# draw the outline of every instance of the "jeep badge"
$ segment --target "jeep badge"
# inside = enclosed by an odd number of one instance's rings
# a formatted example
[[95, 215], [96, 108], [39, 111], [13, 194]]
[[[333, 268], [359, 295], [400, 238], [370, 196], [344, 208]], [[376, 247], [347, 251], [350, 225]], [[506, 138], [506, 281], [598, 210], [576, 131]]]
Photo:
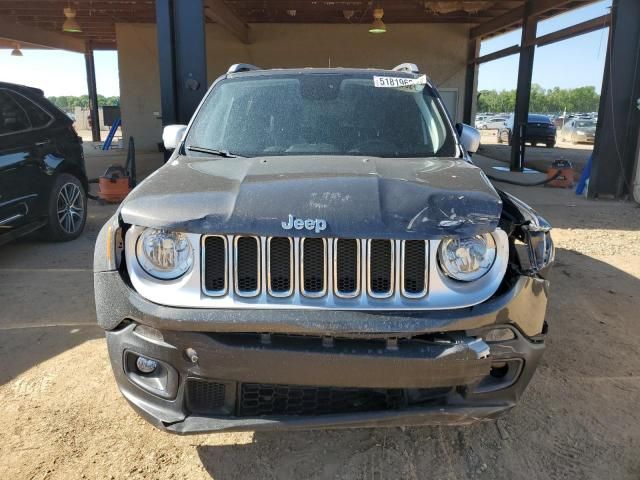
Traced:
[[319, 233], [325, 230], [327, 226], [326, 220], [322, 219], [305, 219], [295, 218], [293, 215], [289, 214], [287, 221], [281, 223], [283, 229], [288, 230], [295, 228], [296, 230], [300, 230], [305, 229], [310, 231], [315, 230], [315, 233]]

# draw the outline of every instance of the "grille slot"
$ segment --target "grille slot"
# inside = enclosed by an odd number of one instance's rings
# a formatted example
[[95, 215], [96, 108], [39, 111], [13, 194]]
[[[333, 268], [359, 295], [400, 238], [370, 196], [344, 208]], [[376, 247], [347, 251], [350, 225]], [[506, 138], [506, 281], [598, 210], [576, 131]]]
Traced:
[[359, 295], [360, 291], [360, 241], [353, 239], [336, 239], [334, 245], [334, 288], [337, 296], [345, 298], [351, 298]]
[[238, 412], [238, 416], [287, 415], [321, 415], [397, 409], [402, 408], [405, 404], [405, 391], [401, 389], [375, 389], [307, 386], [261, 384], [245, 383], [241, 385]]
[[403, 274], [402, 279], [402, 294], [410, 298], [422, 297], [426, 294], [427, 286], [428, 260], [427, 252], [428, 242], [421, 240], [408, 240], [403, 242], [402, 270]]
[[303, 238], [300, 245], [301, 255], [300, 266], [301, 264], [301, 290], [303, 295], [310, 297], [322, 297], [326, 292], [327, 276], [326, 269], [327, 265], [326, 259], [327, 253], [326, 240], [322, 238]]
[[369, 240], [368, 257], [368, 269], [369, 273], [368, 290], [369, 295], [378, 298], [385, 298], [393, 295], [394, 275], [394, 253], [393, 242], [389, 240]]
[[255, 237], [241, 236], [243, 237], [235, 237], [235, 283], [236, 293], [241, 296], [250, 297], [257, 295], [260, 290], [260, 250], [259, 239]]
[[207, 295], [220, 296], [225, 294], [227, 290], [227, 263], [226, 238], [221, 236], [209, 236], [204, 238], [204, 247], [206, 253], [204, 257], [204, 284]]
[[285, 297], [291, 295], [293, 291], [293, 243], [290, 238], [282, 237], [273, 237], [268, 239], [268, 284], [269, 292], [272, 296]]
[[194, 413], [207, 414], [219, 412], [225, 405], [225, 400], [226, 388], [225, 384], [201, 379], [189, 378], [187, 382], [187, 391], [186, 398], [187, 408]]

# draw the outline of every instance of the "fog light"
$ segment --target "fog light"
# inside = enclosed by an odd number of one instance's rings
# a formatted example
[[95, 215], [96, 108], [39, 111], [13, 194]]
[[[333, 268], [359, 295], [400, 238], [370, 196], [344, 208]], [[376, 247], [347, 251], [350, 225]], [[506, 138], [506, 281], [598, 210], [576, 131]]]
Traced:
[[513, 340], [515, 336], [514, 332], [509, 328], [494, 328], [496, 329], [489, 330], [484, 336], [485, 341], [490, 342], [500, 342], [504, 341]]
[[139, 372], [147, 374], [154, 372], [158, 365], [156, 361], [145, 357], [139, 356], [136, 361], [136, 367]]

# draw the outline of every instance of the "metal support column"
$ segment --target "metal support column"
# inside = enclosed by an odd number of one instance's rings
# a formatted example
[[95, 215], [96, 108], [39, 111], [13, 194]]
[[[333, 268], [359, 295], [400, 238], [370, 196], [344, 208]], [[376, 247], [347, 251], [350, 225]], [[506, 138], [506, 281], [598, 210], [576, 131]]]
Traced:
[[640, 110], [638, 102], [640, 98], [640, 22], [640, 3], [636, 0], [614, 0], [612, 7], [612, 18], [600, 102], [599, 113], [588, 194], [591, 199], [600, 196], [623, 198], [633, 192], [634, 170], [639, 167], [636, 152], [639, 144], [638, 133], [640, 129]]
[[96, 81], [94, 57], [92, 48], [88, 46], [85, 56], [86, 72], [88, 91], [89, 103], [89, 107], [91, 118], [92, 141], [97, 142], [101, 141], [100, 134], [100, 130], [99, 109], [97, 95]]
[[203, 0], [156, 0], [157, 33], [160, 74], [162, 121], [163, 126], [171, 124], [187, 124], [205, 93], [207, 86], [205, 40], [205, 19], [203, 5]]
[[523, 171], [524, 163], [524, 139], [528, 117], [533, 65], [534, 61], [535, 43], [537, 32], [537, 17], [530, 15], [531, 2], [526, 4], [524, 12], [519, 63], [517, 86], [513, 128], [511, 142], [510, 171]]
[[478, 65], [475, 61], [478, 57], [480, 49], [480, 41], [477, 39], [470, 39], [468, 43], [467, 59], [467, 63], [465, 79], [464, 102], [463, 117], [463, 122], [469, 125], [472, 125], [475, 100], [475, 96], [477, 88], [478, 69]]

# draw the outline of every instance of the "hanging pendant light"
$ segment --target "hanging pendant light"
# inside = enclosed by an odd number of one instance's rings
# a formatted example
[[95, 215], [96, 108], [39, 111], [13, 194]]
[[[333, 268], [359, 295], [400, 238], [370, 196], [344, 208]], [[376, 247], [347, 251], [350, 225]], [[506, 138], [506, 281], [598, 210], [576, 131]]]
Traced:
[[18, 57], [22, 57], [23, 55], [22, 51], [20, 49], [20, 45], [17, 43], [16, 42], [14, 49], [12, 50], [10, 55], [13, 56]]
[[70, 7], [68, 7], [63, 9], [66, 19], [63, 25], [62, 29], [64, 32], [75, 33], [79, 33], [83, 31], [80, 26], [75, 19], [76, 15], [76, 11]]
[[383, 16], [384, 16], [384, 12], [383, 8], [375, 8], [373, 11], [373, 17], [374, 19], [369, 29], [369, 33], [377, 34], [386, 32], [386, 26], [382, 20]]

